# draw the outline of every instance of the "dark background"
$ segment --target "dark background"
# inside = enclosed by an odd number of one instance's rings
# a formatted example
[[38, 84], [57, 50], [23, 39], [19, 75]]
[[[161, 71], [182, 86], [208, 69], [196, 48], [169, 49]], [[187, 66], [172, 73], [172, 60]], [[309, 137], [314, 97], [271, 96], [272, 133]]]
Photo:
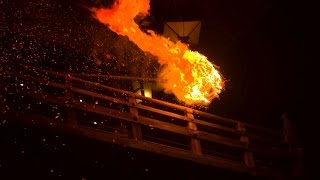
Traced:
[[[306, 151], [306, 172], [309, 172], [310, 147], [309, 141], [313, 121], [310, 100], [315, 99], [314, 88], [311, 51], [308, 47], [311, 37], [310, 25], [314, 16], [306, 3], [290, 1], [255, 0], [238, 1], [234, 0], [190, 1], [151, 0], [151, 28], [161, 33], [162, 23], [166, 21], [189, 20], [202, 20], [202, 26], [199, 45], [196, 49], [218, 65], [227, 82], [226, 87], [219, 100], [215, 100], [209, 107], [208, 111], [223, 116], [272, 128], [281, 128], [280, 116], [288, 111], [302, 145]], [[113, 1], [52, 1], [46, 0], [14, 1], [0, 1], [1, 15], [0, 23], [1, 53], [1, 67], [13, 61], [23, 62], [63, 70], [107, 74], [154, 76], [155, 68], [151, 62], [141, 70], [141, 62], [153, 61], [154, 58], [144, 54], [124, 37], [119, 37], [95, 20], [85, 7], [92, 6], [109, 6]], [[49, 133], [38, 129], [11, 126], [1, 118], [1, 144], [0, 171], [3, 176], [13, 176], [31, 172], [54, 178], [68, 177], [75, 180], [85, 176], [89, 179], [100, 179], [108, 174], [143, 177], [166, 177], [172, 167], [182, 167], [173, 172], [177, 178], [190, 177], [200, 174], [214, 177], [210, 170], [201, 171], [206, 168], [193, 165], [186, 167], [184, 162], [168, 160], [174, 164], [168, 167], [165, 160], [160, 162], [147, 159], [165, 159], [164, 157], [149, 155], [126, 148], [114, 147], [90, 140], [84, 140], [74, 137], [59, 135], [55, 132]], [[123, 158], [127, 151], [131, 152], [140, 159], [129, 164], [131, 157]], [[114, 58], [107, 59], [102, 55], [111, 53]], [[76, 167], [74, 171], [69, 167]], [[138, 75], [137, 71], [144, 73]]]

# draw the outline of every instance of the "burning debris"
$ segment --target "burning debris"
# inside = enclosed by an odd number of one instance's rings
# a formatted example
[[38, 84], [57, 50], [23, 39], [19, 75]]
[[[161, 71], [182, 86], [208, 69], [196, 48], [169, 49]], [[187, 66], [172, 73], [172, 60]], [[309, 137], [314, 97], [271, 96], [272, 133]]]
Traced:
[[150, 53], [158, 58], [158, 62], [161, 66], [162, 70], [158, 77], [160, 84], [165, 90], [167, 92], [173, 93], [180, 101], [188, 105], [207, 105], [215, 98], [217, 98], [223, 89], [224, 83], [220, 73], [215, 68], [207, 59], [208, 58], [198, 52], [189, 50], [188, 45], [185, 44], [179, 41], [175, 43], [164, 37], [158, 35], [149, 29], [146, 33], [140, 30], [139, 26], [135, 22], [134, 18], [137, 16], [148, 16], [150, 7], [149, 4], [149, 0], [116, 0], [112, 7], [99, 9], [95, 8], [91, 9], [97, 19], [102, 23], [108, 26], [113, 31], [122, 36], [126, 36], [142, 50]]

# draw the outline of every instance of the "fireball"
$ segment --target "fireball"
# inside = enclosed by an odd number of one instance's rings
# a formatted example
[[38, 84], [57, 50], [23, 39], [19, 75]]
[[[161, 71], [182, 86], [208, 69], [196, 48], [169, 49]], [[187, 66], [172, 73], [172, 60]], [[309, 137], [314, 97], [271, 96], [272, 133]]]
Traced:
[[126, 36], [142, 50], [150, 53], [157, 57], [160, 64], [164, 67], [162, 71], [158, 76], [160, 84], [165, 90], [167, 92], [173, 93], [180, 101], [188, 105], [208, 105], [214, 98], [218, 98], [223, 88], [224, 83], [221, 74], [205, 56], [196, 51], [191, 51], [186, 44], [179, 41], [175, 43], [164, 37], [150, 30], [146, 33], [140, 30], [139, 26], [135, 23], [134, 19], [137, 15], [144, 16], [148, 16], [150, 8], [149, 0], [116, 0], [116, 1], [111, 8], [91, 9], [95, 17], [102, 23], [108, 26], [113, 31], [122, 36]]

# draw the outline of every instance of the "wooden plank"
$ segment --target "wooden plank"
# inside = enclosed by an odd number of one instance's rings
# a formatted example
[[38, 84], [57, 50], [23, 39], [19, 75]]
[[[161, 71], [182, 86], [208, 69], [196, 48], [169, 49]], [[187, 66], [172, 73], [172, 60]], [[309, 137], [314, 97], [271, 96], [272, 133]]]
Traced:
[[225, 127], [221, 125], [210, 122], [204, 121], [205, 120], [200, 120], [195, 118], [194, 121], [197, 124], [199, 124], [209, 127], [220, 130], [231, 133], [238, 135], [241, 135], [242, 133], [234, 128], [233, 130], [233, 128]]
[[284, 144], [285, 143], [281, 141], [281, 139], [274, 138], [270, 137], [266, 137], [258, 135], [253, 134], [246, 132], [244, 132], [243, 135], [246, 135], [249, 139], [250, 137], [251, 141], [256, 141], [254, 142], [258, 141], [264, 144], [268, 144], [268, 145], [276, 147]]
[[71, 90], [73, 92], [74, 92], [85, 95], [101, 99], [102, 100], [110, 101], [115, 103], [124, 104], [122, 105], [132, 106], [130, 105], [132, 104], [127, 101], [112, 97], [104, 95], [89, 91], [78, 88], [73, 87]]
[[[122, 104], [126, 105], [131, 106], [131, 103], [128, 102], [120, 99], [104, 95], [89, 91], [74, 87], [73, 87], [69, 89], [69, 92], [70, 91], [85, 95], [98, 98], [104, 100]], [[68, 86], [58, 83], [33, 77], [28, 75], [26, 76], [22, 76], [22, 78], [45, 85], [46, 86], [48, 86], [61, 89], [68, 90], [68, 87]]]
[[281, 137], [283, 133], [282, 131], [278, 130], [271, 129], [262, 127], [263, 126], [256, 126], [251, 124], [245, 123], [244, 124], [249, 132], [250, 129], [248, 128], [254, 129], [256, 131], [263, 132], [265, 134], [269, 134], [273, 136]]
[[[98, 105], [94, 105], [82, 102], [78, 102], [74, 101], [70, 106], [73, 108], [79, 109], [85, 111], [95, 113], [102, 115], [109, 116], [115, 118], [122, 119], [128, 121], [134, 122], [133, 119], [135, 118], [129, 113], [128, 113], [121, 111], [104, 107]], [[62, 97], [58, 97], [41, 93], [29, 93], [28, 95], [33, 97], [34, 98], [47, 101], [52, 103], [57, 104], [64, 106], [70, 105], [69, 104], [66, 98]]]
[[201, 131], [197, 131], [197, 138], [211, 142], [212, 142], [216, 143], [221, 144], [232, 147], [244, 150], [247, 149], [243, 143], [242, 143], [238, 140], [227, 138], [225, 138], [225, 137], [213, 134]]
[[186, 121], [190, 121], [190, 119], [189, 119], [185, 116], [171, 112], [166, 111], [164, 110], [158, 109], [151, 107], [139, 104], [138, 103], [135, 107], [139, 108], [140, 109], [156, 113], [164, 115], [175, 118]]
[[223, 123], [228, 123], [236, 127], [238, 123], [238, 122], [242, 123], [247, 127], [254, 129], [257, 129], [255, 130], [260, 131], [274, 135], [280, 135], [281, 133], [280, 131], [268, 129], [269, 128], [265, 128], [258, 126], [257, 126], [242, 122], [227, 118], [226, 118], [216, 115], [204, 112], [198, 110], [194, 110], [194, 114], [197, 115], [199, 115], [205, 117], [210, 118], [214, 121], [217, 121]]
[[73, 73], [70, 75], [80, 77], [93, 77], [109, 79], [125, 80], [136, 81], [153, 82], [157, 82], [157, 79], [156, 78], [142, 77], [137, 77], [123, 76], [107, 75], [91, 74], [85, 74]]
[[[114, 92], [119, 94], [126, 95], [132, 97], [139, 96], [141, 96], [132, 92], [123, 90], [108, 86], [102, 84], [97, 82], [93, 82], [89, 81], [74, 77], [71, 77], [72, 80], [78, 82], [83, 83], [85, 85], [89, 85], [91, 86], [100, 88], [105, 90]], [[144, 97], [143, 95], [142, 97]]]
[[[170, 144], [174, 146], [175, 147], [181, 148], [180, 147], [183, 149], [190, 149], [190, 145], [185, 144], [170, 140], [170, 139], [161, 138], [150, 135], [143, 135], [144, 139], [144, 141], [155, 142], [160, 144], [164, 144], [169, 146], [171, 146], [167, 144]], [[162, 143], [163, 142], [165, 143]]]
[[139, 122], [143, 125], [145, 125], [151, 127], [160, 129], [182, 135], [189, 136], [190, 134], [189, 130], [185, 127], [180, 126], [172, 124], [165, 122], [150, 118], [146, 117], [140, 115], [139, 118]]
[[193, 113], [195, 115], [204, 116], [202, 117], [210, 118], [210, 120], [215, 121], [222, 123], [227, 123], [231, 125], [232, 126], [237, 126], [235, 125], [239, 122], [237, 121], [232, 119], [226, 118], [216, 115], [212, 114], [197, 110], [194, 110]]

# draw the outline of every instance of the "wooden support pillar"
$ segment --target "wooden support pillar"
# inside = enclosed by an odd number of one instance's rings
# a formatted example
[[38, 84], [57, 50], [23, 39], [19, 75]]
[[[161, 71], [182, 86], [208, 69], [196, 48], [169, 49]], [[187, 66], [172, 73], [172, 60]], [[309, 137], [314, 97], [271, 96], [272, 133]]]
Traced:
[[297, 177], [302, 177], [304, 173], [303, 162], [303, 150], [300, 146], [299, 148], [299, 143], [294, 131], [294, 129], [290, 120], [287, 113], [284, 113], [281, 117], [281, 118], [283, 122], [283, 127], [284, 141], [288, 144], [289, 152], [292, 153], [294, 159], [293, 160], [293, 175]]
[[[246, 166], [250, 168], [254, 168], [255, 167], [255, 163], [253, 153], [248, 151], [245, 151], [243, 157], [244, 162]], [[246, 144], [247, 148], [249, 145], [249, 140], [248, 136], [245, 135], [246, 129], [243, 123], [239, 122], [238, 121], [238, 125], [237, 129], [242, 132], [242, 135], [240, 137], [240, 141]]]
[[195, 121], [194, 123], [194, 118], [193, 114], [192, 109], [187, 109], [186, 112], [186, 116], [191, 120], [188, 122], [188, 126], [189, 130], [193, 136], [191, 139], [191, 143], [190, 141], [191, 146], [191, 150], [194, 154], [201, 155], [202, 155], [202, 151], [200, 142], [199, 140], [195, 138], [197, 134], [196, 135], [197, 129], [197, 127]]
[[68, 105], [66, 109], [67, 115], [67, 123], [71, 123], [74, 128], [77, 125], [76, 114], [75, 110], [72, 107], [73, 102], [74, 100], [74, 96], [71, 90], [72, 88], [72, 84], [70, 75], [69, 74], [65, 76], [65, 84], [67, 88], [67, 90], [65, 92], [65, 97], [66, 97], [68, 101]]
[[[140, 125], [136, 123], [132, 123], [132, 133], [133, 139], [138, 140], [142, 140], [142, 136], [141, 125]], [[129, 101], [132, 105], [132, 107], [130, 107], [130, 113], [134, 116], [136, 121], [139, 121], [138, 113], [138, 109], [134, 106], [137, 104], [136, 100], [132, 97], [130, 97]]]

